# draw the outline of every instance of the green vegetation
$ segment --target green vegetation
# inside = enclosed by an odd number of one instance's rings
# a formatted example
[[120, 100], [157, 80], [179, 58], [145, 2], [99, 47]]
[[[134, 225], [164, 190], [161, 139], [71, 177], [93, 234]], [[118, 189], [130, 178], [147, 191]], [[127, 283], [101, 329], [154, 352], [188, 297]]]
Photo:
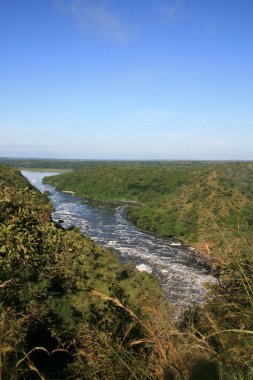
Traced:
[[[156, 165], [162, 166], [167, 165], [167, 161], [128, 161], [92, 160], [70, 159], [45, 159], [23, 158], [24, 159], [16, 158], [8, 158], [0, 157], [0, 163], [14, 167], [24, 169], [29, 169], [58, 170], [76, 170], [81, 169], [85, 167], [104, 166], [119, 166], [119, 167], [132, 165], [135, 166], [143, 165], [147, 167], [158, 166]], [[196, 165], [198, 162], [184, 162], [185, 166], [192, 165]], [[178, 166], [178, 162], [176, 161], [172, 164]], [[182, 165], [182, 162], [179, 164]]]
[[[81, 347], [79, 339], [84, 340], [86, 333], [92, 335], [92, 328], [99, 339], [100, 335], [107, 334], [106, 344], [111, 344], [116, 336], [121, 334], [123, 347], [133, 334], [137, 337], [141, 337], [139, 327], [134, 324], [128, 315], [112, 305], [105, 304], [91, 295], [92, 289], [120, 299], [129, 307], [136, 311], [140, 308], [139, 301], [149, 296], [160, 297], [160, 291], [156, 280], [148, 274], [138, 272], [129, 264], [121, 266], [115, 254], [94, 244], [90, 239], [82, 236], [75, 229], [64, 231], [51, 222], [50, 213], [51, 205], [15, 170], [0, 165], [0, 189], [1, 193], [0, 206], [0, 285], [2, 317], [1, 334], [1, 356], [4, 378], [17, 378], [21, 372], [24, 377], [27, 370], [34, 372], [36, 367], [51, 378], [65, 378], [63, 372], [68, 362], [73, 362], [73, 357]], [[50, 352], [54, 350], [65, 365], [59, 365], [51, 369], [53, 359], [48, 358], [44, 351], [36, 350], [35, 347], [42, 347]], [[14, 361], [18, 367], [13, 366]]]
[[48, 169], [46, 170], [55, 169], [63, 169], [63, 170], [76, 168], [75, 169], [83, 167], [84, 163], [84, 161], [78, 160], [68, 160], [40, 159], [32, 159], [26, 158], [22, 159], [8, 158], [0, 158], [0, 163], [14, 167], [26, 169]]
[[[253, 300], [251, 246], [240, 240], [240, 252], [228, 245], [229, 255], [224, 252], [224, 259], [221, 263], [219, 282], [210, 287], [211, 296], [203, 308], [195, 307], [185, 311], [176, 321], [172, 309], [163, 299], [155, 279], [147, 273], [138, 273], [131, 264], [121, 265], [113, 251], [99, 247], [91, 240], [81, 235], [76, 229], [64, 230], [53, 223], [50, 216], [51, 206], [46, 199], [27, 182], [17, 170], [0, 165], [0, 365], [0, 378], [13, 380], [24, 379], [40, 379], [55, 380], [66, 379], [123, 380], [127, 379], [154, 380], [251, 380], [253, 376], [252, 348], [253, 340]], [[241, 218], [251, 225], [251, 211], [247, 208], [242, 211]], [[241, 183], [240, 191], [249, 196], [250, 188], [247, 181]], [[175, 184], [175, 188], [186, 186], [175, 178], [170, 182]], [[186, 172], [184, 181], [191, 183], [191, 177]], [[238, 220], [231, 214], [231, 224]], [[135, 199], [145, 204], [145, 199]], [[239, 177], [234, 176], [235, 184]]]
[[114, 164], [110, 163], [88, 166], [73, 172], [46, 178], [45, 181], [52, 184], [61, 190], [72, 190], [79, 196], [106, 201], [135, 201], [136, 203], [129, 206], [126, 216], [140, 228], [153, 232], [162, 236], [173, 237], [195, 246], [199, 251], [210, 252], [226, 247], [224, 235], [235, 244], [237, 240], [246, 239], [251, 245], [253, 228], [253, 163], [223, 163], [167, 162], [154, 163], [134, 163]]

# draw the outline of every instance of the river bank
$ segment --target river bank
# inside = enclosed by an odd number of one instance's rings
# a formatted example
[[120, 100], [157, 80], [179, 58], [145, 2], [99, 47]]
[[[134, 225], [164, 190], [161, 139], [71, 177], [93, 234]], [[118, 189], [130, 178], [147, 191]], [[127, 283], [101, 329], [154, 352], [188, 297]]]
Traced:
[[136, 267], [145, 268], [159, 279], [162, 289], [169, 300], [176, 305], [180, 306], [197, 302], [202, 302], [206, 296], [205, 283], [212, 282], [213, 278], [209, 274], [209, 270], [206, 266], [205, 261], [198, 257], [194, 252], [182, 245], [172, 245], [176, 243], [170, 239], [164, 239], [141, 230], [125, 219], [125, 204], [119, 202], [112, 204], [80, 198], [68, 193], [58, 191], [52, 186], [41, 182], [46, 173], [22, 172], [30, 181], [34, 185], [40, 190], [49, 192], [50, 199], [55, 209], [52, 215], [53, 220], [57, 221], [60, 220], [64, 222], [60, 224], [65, 228], [73, 226], [78, 227], [83, 234], [90, 237], [97, 243], [112, 249], [117, 252], [123, 262], [131, 260]]

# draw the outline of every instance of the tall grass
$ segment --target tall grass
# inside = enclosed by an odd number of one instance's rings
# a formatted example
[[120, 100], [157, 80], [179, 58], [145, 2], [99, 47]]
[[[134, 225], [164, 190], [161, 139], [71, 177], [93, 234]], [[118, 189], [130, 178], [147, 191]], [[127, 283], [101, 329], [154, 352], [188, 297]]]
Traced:
[[[249, 257], [242, 252], [235, 252], [227, 242], [231, 257], [225, 259], [226, 264], [221, 268], [221, 277], [217, 283], [209, 285], [209, 297], [205, 305], [192, 307], [185, 311], [177, 321], [173, 317], [173, 310], [164, 303], [149, 302], [144, 305], [142, 311], [146, 318], [141, 318], [117, 299], [93, 290], [92, 295], [113, 304], [131, 316], [135, 323], [141, 326], [143, 333], [143, 339], [132, 339], [129, 343], [126, 360], [126, 351], [122, 349], [122, 344], [116, 347], [106, 346], [107, 353], [111, 350], [116, 351], [121, 364], [128, 369], [130, 378], [146, 379], [187, 380], [248, 380], [253, 379], [253, 319], [252, 288], [252, 262]], [[135, 367], [137, 354], [129, 348], [137, 348], [142, 353], [145, 364], [145, 370], [139, 366], [137, 372]], [[129, 369], [129, 358], [133, 365]], [[106, 374], [104, 378], [109, 378]]]

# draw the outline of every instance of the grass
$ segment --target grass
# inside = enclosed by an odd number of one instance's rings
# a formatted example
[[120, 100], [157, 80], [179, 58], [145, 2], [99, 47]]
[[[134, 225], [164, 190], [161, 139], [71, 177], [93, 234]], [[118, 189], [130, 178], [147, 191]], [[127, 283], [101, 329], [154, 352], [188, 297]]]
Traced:
[[[252, 379], [253, 371], [252, 349], [253, 345], [253, 328], [252, 324], [253, 318], [252, 295], [252, 280], [242, 267], [237, 257], [233, 256], [232, 262], [239, 277], [238, 297], [235, 298], [233, 293], [224, 294], [224, 290], [234, 279], [228, 276], [218, 285], [214, 285], [212, 291], [213, 297], [205, 307], [186, 311], [184, 316], [176, 322], [171, 316], [171, 311], [158, 304], [145, 305], [146, 312], [149, 317], [149, 321], [143, 321], [131, 310], [123, 305], [118, 299], [93, 291], [92, 294], [123, 309], [140, 324], [145, 333], [145, 338], [129, 342], [131, 346], [141, 346], [144, 351], [148, 349], [151, 353], [149, 359], [149, 374], [143, 373], [142, 379], [166, 379], [205, 380]], [[219, 297], [225, 297], [226, 303], [222, 303], [223, 311], [216, 307], [220, 302]], [[231, 325], [231, 319], [235, 326], [240, 326], [240, 328], [221, 328], [225, 325]], [[230, 307], [236, 310], [231, 313]], [[241, 299], [245, 300], [241, 306]]]

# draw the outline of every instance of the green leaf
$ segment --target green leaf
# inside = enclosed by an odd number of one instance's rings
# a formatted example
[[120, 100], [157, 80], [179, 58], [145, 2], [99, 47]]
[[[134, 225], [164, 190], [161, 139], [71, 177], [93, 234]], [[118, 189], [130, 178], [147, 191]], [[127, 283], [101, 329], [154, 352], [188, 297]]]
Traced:
[[6, 250], [6, 246], [4, 245], [0, 247], [0, 253], [6, 253], [7, 251]]

